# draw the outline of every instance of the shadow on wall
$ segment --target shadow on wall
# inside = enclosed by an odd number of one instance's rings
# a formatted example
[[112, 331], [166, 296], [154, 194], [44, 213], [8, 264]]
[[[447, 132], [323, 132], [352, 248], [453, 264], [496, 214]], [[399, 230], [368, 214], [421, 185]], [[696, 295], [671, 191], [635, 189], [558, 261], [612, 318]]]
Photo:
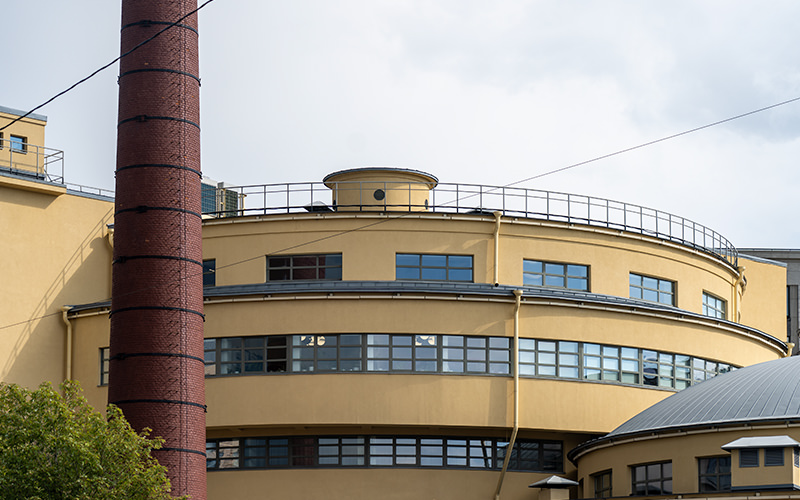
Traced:
[[112, 249], [106, 240], [107, 226], [113, 219], [113, 205], [87, 232], [72, 254], [67, 257], [59, 271], [36, 304], [31, 306], [28, 318], [20, 327], [15, 344], [7, 354], [7, 360], [0, 373], [0, 380], [34, 387], [47, 379], [57, 383], [65, 377], [66, 327], [62, 320], [61, 306], [106, 300], [110, 298]]

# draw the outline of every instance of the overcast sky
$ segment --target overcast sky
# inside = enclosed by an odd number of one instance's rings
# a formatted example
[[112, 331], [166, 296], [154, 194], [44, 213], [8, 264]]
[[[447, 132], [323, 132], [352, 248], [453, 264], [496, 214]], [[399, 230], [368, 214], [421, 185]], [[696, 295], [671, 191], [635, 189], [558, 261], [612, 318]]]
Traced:
[[[336, 170], [365, 166], [395, 166], [432, 172], [441, 182], [503, 185], [800, 96], [800, 67], [798, 63], [800, 1], [585, 1], [427, 0], [413, 1], [215, 0], [200, 12], [202, 167], [206, 175], [233, 185], [315, 181]], [[612, 198], [674, 213], [711, 227], [740, 247], [800, 247], [800, 225], [795, 218], [800, 204], [800, 101], [772, 110], [522, 184], [526, 187]], [[119, 55], [120, 2], [115, 0], [27, 0], [3, 5], [1, 105], [24, 110], [34, 107]], [[65, 151], [65, 181], [109, 189], [114, 188], [118, 65], [114, 66], [37, 112], [48, 116], [47, 145]]]

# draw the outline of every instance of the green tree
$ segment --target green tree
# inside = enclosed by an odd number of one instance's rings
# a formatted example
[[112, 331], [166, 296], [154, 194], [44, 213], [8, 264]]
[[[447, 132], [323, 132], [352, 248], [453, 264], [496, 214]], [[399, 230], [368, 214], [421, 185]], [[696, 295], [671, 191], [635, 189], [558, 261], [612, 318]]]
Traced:
[[137, 434], [129, 425], [118, 408], [109, 405], [106, 417], [94, 411], [83, 396], [79, 383], [68, 381], [61, 385], [63, 396], [47, 382], [34, 391], [12, 384], [0, 384], [0, 499], [61, 500], [171, 499], [170, 484], [165, 469], [151, 456], [151, 451], [161, 447], [162, 440], [148, 438], [147, 433]]

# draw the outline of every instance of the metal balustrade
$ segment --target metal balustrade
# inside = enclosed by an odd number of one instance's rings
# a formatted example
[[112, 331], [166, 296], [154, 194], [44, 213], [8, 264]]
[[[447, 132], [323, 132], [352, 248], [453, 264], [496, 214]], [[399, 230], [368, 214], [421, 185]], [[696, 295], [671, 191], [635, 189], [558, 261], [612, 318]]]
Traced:
[[64, 174], [63, 167], [64, 155], [63, 151], [25, 142], [20, 142], [9, 139], [0, 139], [0, 169], [22, 176], [30, 176], [37, 179], [60, 184], [64, 182]]
[[[709, 228], [686, 218], [658, 210], [623, 202], [588, 196], [515, 187], [439, 183], [430, 193], [423, 205], [418, 202], [420, 190], [429, 190], [428, 184], [403, 182], [399, 183], [370, 181], [366, 182], [310, 183], [290, 183], [220, 187], [238, 196], [238, 209], [231, 211], [206, 213], [206, 217], [221, 217], [310, 212], [355, 212], [359, 211], [409, 213], [422, 211], [439, 213], [487, 215], [499, 210], [504, 216], [586, 225], [636, 233], [669, 241], [711, 254], [735, 267], [738, 262], [738, 251], [726, 238]], [[358, 193], [357, 203], [337, 204], [331, 185], [339, 192]]]

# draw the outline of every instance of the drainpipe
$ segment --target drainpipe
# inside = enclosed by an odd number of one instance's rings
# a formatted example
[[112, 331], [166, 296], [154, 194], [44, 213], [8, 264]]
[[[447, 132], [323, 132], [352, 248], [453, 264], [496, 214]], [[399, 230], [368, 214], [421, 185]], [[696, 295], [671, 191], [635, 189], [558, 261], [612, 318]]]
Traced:
[[746, 267], [742, 266], [737, 267], [738, 275], [735, 281], [733, 290], [734, 294], [734, 308], [733, 313], [735, 316], [734, 320], [738, 323], [740, 322], [740, 313], [741, 301], [739, 297], [739, 287], [742, 286], [742, 296], [744, 293], [743, 283], [744, 281], [744, 274], [746, 270]]
[[72, 380], [72, 362], [73, 340], [73, 332], [72, 325], [68, 317], [68, 313], [72, 307], [70, 306], [64, 306], [61, 308], [62, 314], [62, 320], [66, 326], [66, 349], [65, 372], [65, 380]]
[[502, 212], [496, 210], [493, 214], [495, 218], [494, 241], [494, 278], [493, 282], [496, 287], [499, 283], [499, 236], [501, 224], [501, 220]]
[[500, 475], [496, 489], [494, 499], [499, 500], [505, 474], [508, 466], [519, 428], [519, 356], [518, 352], [519, 344], [519, 312], [521, 304], [521, 299], [523, 290], [512, 290], [515, 297], [514, 322], [513, 361], [514, 391], [513, 398], [513, 425], [511, 437], [509, 441]]

